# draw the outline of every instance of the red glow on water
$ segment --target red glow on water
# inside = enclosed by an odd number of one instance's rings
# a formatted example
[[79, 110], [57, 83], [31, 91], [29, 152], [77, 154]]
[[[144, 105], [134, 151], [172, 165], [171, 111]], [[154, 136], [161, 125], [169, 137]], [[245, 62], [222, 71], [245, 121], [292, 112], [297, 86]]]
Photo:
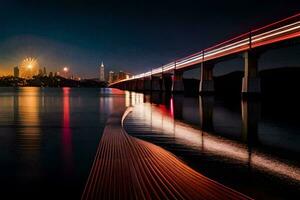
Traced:
[[114, 88], [112, 88], [110, 89], [112, 94], [119, 95], [125, 94], [123, 90], [121, 90]]
[[63, 124], [65, 129], [65, 127], [69, 128], [70, 124], [70, 114], [69, 116], [70, 112], [69, 107], [70, 107], [69, 102], [69, 92], [70, 88], [63, 88]]
[[174, 109], [173, 98], [171, 98], [170, 101], [170, 111], [172, 118], [174, 115]]
[[72, 169], [72, 136], [70, 126], [70, 98], [69, 94], [70, 92], [70, 88], [63, 88], [63, 132], [62, 139], [63, 159], [65, 164], [66, 170], [69, 174], [71, 167]]
[[158, 106], [160, 110], [163, 115], [169, 115], [170, 114], [169, 111], [165, 105], [162, 104], [158, 105]]

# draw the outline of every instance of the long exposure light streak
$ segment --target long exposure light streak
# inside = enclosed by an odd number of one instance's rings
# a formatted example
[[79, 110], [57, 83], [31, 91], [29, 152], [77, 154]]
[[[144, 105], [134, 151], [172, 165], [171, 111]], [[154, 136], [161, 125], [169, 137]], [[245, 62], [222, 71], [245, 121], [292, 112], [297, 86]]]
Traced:
[[181, 69], [181, 70], [206, 61], [219, 58], [233, 54], [240, 53], [247, 50], [270, 44], [279, 42], [281, 41], [295, 38], [300, 37], [300, 13], [279, 21], [251, 31], [238, 36], [208, 48], [192, 55], [177, 60], [173, 63], [167, 64], [161, 67], [156, 68], [149, 72], [147, 72], [142, 75], [136, 75], [132, 78], [123, 80], [112, 84], [115, 84], [121, 82], [148, 76], [155, 75], [168, 71], [172, 70]]
[[82, 196], [82, 200], [95, 199], [135, 199], [139, 200], [146, 199], [212, 199], [216, 200], [223, 199], [250, 199], [250, 198], [202, 175], [186, 165], [175, 156], [169, 152], [157, 146], [139, 139], [129, 136], [125, 131], [121, 125], [129, 111], [128, 109], [122, 117], [122, 113], [115, 113], [109, 118], [102, 137], [99, 146], [85, 189]]
[[[227, 139], [218, 137], [200, 130], [196, 129], [185, 124], [177, 121], [175, 122], [169, 119], [173, 118], [174, 107], [173, 103], [173, 99], [171, 97], [171, 102], [170, 115], [167, 115], [161, 112], [159, 108], [154, 107], [149, 104], [137, 104], [133, 109], [133, 113], [136, 115], [144, 116], [144, 123], [156, 129], [160, 129], [162, 128], [161, 124], [163, 123], [163, 127], [167, 127], [167, 129], [163, 130], [163, 134], [168, 134], [166, 133], [174, 131], [174, 136], [178, 142], [179, 141], [186, 146], [197, 149], [202, 148], [209, 152], [213, 154], [230, 158], [235, 160], [239, 162], [251, 162], [250, 164], [255, 167], [267, 172], [271, 172], [281, 177], [287, 177], [300, 182], [300, 170], [298, 167], [284, 163], [283, 161], [268, 157], [268, 156], [261, 152], [256, 150], [253, 150], [250, 156], [248, 151], [244, 144], [241, 144], [232, 140]], [[159, 121], [162, 117], [163, 121]], [[174, 129], [168, 127], [175, 127]], [[176, 126], [173, 124], [176, 123]]]

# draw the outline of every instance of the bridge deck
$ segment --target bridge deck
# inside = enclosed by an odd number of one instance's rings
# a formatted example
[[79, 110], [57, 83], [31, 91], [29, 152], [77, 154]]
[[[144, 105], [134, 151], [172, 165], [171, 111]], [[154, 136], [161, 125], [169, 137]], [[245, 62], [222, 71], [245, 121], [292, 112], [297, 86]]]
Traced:
[[157, 146], [139, 139], [129, 136], [122, 127], [121, 123], [122, 119], [122, 113], [116, 113], [110, 117], [104, 130], [86, 186], [81, 199], [135, 199], [139, 200], [146, 199], [250, 199], [250, 198], [210, 179], [202, 175], [189, 167], [169, 152]]

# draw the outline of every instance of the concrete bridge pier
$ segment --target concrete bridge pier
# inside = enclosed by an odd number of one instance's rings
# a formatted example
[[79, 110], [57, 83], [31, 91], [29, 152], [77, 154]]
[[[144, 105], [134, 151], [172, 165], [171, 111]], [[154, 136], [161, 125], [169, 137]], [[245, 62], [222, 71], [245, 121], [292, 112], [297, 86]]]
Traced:
[[204, 63], [206, 62], [202, 63], [201, 64], [200, 80], [199, 93], [203, 94], [207, 94], [215, 92], [214, 91], [214, 87], [213, 74], [213, 70], [214, 64], [210, 63]]
[[131, 92], [132, 91], [136, 91], [136, 82], [138, 81], [134, 80], [129, 81], [131, 82], [130, 87]]
[[258, 70], [258, 62], [259, 54], [256, 52], [249, 50], [251, 51], [246, 51], [243, 56], [244, 58], [244, 75], [242, 83], [242, 95], [245, 96], [252, 94], [258, 94], [261, 92], [260, 81]]
[[172, 89], [172, 83], [173, 85], [172, 80], [172, 75], [170, 74], [164, 74], [162, 75], [161, 84], [161, 90], [163, 91], [170, 92]]
[[164, 76], [162, 73], [161, 80], [161, 91], [163, 92], [167, 90], [166, 87], [166, 81]]
[[131, 87], [131, 82], [129, 81], [127, 81], [125, 85], [126, 85], [126, 90], [130, 91]]
[[137, 80], [131, 80], [129, 83], [129, 90], [131, 91], [135, 91], [136, 89], [136, 84]]
[[124, 84], [124, 88], [125, 90], [129, 90], [130, 86], [130, 83], [129, 82], [125, 82]]
[[214, 100], [214, 96], [200, 96], [199, 94], [199, 110], [200, 122], [200, 126], [203, 131], [213, 131], [213, 114]]
[[144, 89], [144, 81], [142, 77], [141, 79], [137, 79], [136, 82], [136, 91], [143, 91]]
[[174, 73], [172, 79], [172, 92], [184, 92], [183, 76], [183, 72], [174, 70]]
[[160, 77], [154, 76], [152, 76], [151, 79], [151, 90], [154, 91], [161, 91], [160, 81]]
[[151, 91], [151, 77], [145, 77], [144, 80], [144, 90], [147, 91]]

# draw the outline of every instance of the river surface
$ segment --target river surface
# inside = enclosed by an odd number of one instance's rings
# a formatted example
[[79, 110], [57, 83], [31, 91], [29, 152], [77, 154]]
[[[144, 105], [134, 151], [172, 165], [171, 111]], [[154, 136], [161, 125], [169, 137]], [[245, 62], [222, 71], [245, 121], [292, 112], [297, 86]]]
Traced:
[[300, 125], [298, 115], [300, 111], [299, 100], [279, 98], [256, 100], [242, 100], [238, 97], [234, 98], [214, 97], [186, 97], [182, 95], [172, 95], [156, 93], [145, 94], [109, 89], [51, 88], [0, 88], [0, 159], [1, 195], [14, 199], [21, 197], [28, 199], [79, 199], [87, 179], [105, 123], [108, 117], [117, 108], [129, 106], [133, 106], [133, 110], [125, 121], [125, 129], [131, 135], [158, 145], [168, 150], [176, 155], [190, 166], [208, 177], [257, 199], [300, 199]]
[[117, 90], [105, 89], [49, 88], [28, 88], [0, 88], [0, 161], [1, 197], [5, 196], [10, 197], [4, 199], [18, 199], [21, 197], [27, 197], [24, 199], [80, 199], [81, 195], [91, 167], [104, 126], [108, 117], [113, 112], [115, 105], [124, 106], [124, 93]]
[[300, 131], [299, 116], [300, 107], [297, 100], [292, 98], [268, 98], [241, 100], [240, 96], [231, 98], [209, 96], [203, 97], [186, 97], [182, 95], [167, 95], [158, 93], [146, 94], [132, 93], [127, 92], [127, 105], [133, 106], [133, 110], [124, 123], [128, 133], [134, 136], [158, 145], [170, 151], [179, 157], [189, 165], [204, 175], [256, 199], [300, 199]]

